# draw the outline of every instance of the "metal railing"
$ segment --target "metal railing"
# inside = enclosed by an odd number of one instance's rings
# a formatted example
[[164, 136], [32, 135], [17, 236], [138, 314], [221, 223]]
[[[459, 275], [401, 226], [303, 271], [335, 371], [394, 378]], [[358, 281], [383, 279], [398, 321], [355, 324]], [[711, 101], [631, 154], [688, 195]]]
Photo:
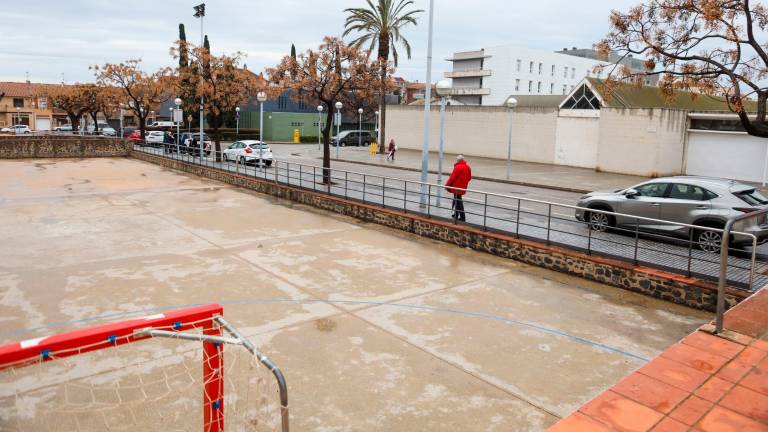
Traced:
[[[558, 246], [592, 255], [607, 257], [688, 276], [714, 281], [719, 280], [720, 262], [717, 251], [702, 250], [694, 234], [707, 231], [724, 235], [724, 229], [673, 222], [589, 208], [588, 213], [607, 215], [612, 220], [623, 220], [624, 224], [604, 230], [595, 230], [588, 220], [577, 220], [575, 212], [586, 210], [576, 206], [510, 195], [466, 189], [463, 199], [465, 222], [459, 223], [483, 230]], [[443, 197], [438, 193], [444, 186], [399, 178], [332, 168], [326, 170], [320, 166], [277, 160], [270, 161], [270, 166], [252, 159], [254, 167], [234, 161], [224, 162], [218, 152], [212, 151], [201, 159], [197, 147], [185, 152], [185, 147], [172, 144], [137, 145], [136, 150], [199, 165], [336, 196], [407, 213], [416, 213], [430, 218], [457, 223], [452, 206], [455, 199]], [[755, 275], [758, 239], [753, 234], [744, 232], [730, 232], [731, 237], [739, 240], [727, 246], [726, 280], [732, 287], [748, 290], [768, 284], [768, 276]], [[737, 249], [734, 244], [752, 246], [749, 252]]]

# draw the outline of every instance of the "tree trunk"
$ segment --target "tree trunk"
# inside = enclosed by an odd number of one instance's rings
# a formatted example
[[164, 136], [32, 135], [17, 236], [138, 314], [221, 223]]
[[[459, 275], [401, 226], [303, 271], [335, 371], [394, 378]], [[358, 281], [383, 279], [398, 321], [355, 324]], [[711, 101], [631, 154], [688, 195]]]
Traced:
[[388, 33], [379, 34], [378, 49], [378, 61], [380, 62], [381, 78], [380, 114], [379, 138], [379, 150], [380, 154], [386, 154], [386, 90], [384, 85], [386, 81], [387, 73], [387, 62], [389, 55], [389, 37]]
[[145, 142], [146, 138], [146, 117], [141, 115], [142, 114], [138, 114], [139, 124], [140, 133], [142, 142]]
[[94, 123], [94, 134], [97, 134], [99, 130], [98, 127], [97, 114], [95, 113], [90, 113]]
[[70, 120], [70, 122], [72, 126], [72, 132], [74, 133], [78, 131], [79, 129], [79, 124], [80, 116], [74, 113], [67, 113], [68, 116]]
[[327, 109], [327, 118], [325, 127], [323, 131], [324, 148], [323, 155], [323, 184], [330, 185], [331, 181], [330, 158], [330, 135], [333, 124], [333, 119], [335, 107], [332, 102], [326, 103]]

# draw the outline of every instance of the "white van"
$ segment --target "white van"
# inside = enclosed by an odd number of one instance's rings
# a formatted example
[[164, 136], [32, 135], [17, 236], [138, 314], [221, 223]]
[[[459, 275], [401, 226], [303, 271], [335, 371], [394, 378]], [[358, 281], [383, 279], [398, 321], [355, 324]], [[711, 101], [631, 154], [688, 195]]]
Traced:
[[157, 121], [149, 125], [149, 127], [175, 127], [176, 123], [172, 121]]

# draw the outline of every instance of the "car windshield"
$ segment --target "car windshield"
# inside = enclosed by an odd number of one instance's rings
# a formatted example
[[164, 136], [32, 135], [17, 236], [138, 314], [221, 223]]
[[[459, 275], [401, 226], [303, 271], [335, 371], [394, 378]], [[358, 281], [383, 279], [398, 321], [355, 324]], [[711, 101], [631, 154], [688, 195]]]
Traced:
[[260, 149], [267, 150], [269, 149], [268, 145], [264, 144], [255, 143], [253, 144], [249, 144], [249, 148], [250, 147], [254, 149]]
[[763, 205], [768, 204], [768, 199], [755, 189], [748, 190], [736, 192], [733, 194], [743, 201], [750, 205], [755, 206]]

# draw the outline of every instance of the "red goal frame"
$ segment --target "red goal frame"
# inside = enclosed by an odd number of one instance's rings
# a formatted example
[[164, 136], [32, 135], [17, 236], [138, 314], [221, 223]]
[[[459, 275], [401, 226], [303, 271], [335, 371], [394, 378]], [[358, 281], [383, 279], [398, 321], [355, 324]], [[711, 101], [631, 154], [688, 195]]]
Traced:
[[[170, 328], [175, 332], [196, 329], [202, 329], [204, 335], [218, 337], [222, 335], [221, 327], [214, 325], [214, 318], [223, 316], [223, 307], [217, 304], [205, 305], [170, 311], [139, 318], [82, 329], [8, 344], [0, 346], [0, 370], [22, 367], [42, 361], [53, 361], [59, 358], [68, 357], [152, 338], [152, 335], [142, 334], [140, 330], [155, 328]], [[208, 341], [203, 341], [203, 416], [205, 432], [218, 432], [223, 430], [224, 414], [223, 383], [223, 350], [225, 344]], [[57, 353], [54, 358], [50, 353]]]

